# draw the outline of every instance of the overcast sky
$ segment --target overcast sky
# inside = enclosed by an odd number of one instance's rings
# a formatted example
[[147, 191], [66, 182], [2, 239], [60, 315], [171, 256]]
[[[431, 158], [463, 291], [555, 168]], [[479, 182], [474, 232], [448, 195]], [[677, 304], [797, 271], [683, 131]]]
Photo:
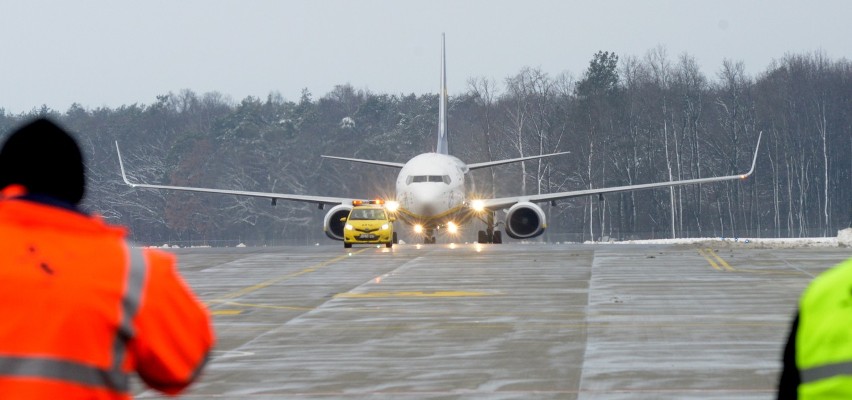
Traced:
[[465, 91], [469, 77], [487, 77], [500, 82], [527, 66], [539, 68], [553, 76], [566, 71], [579, 78], [595, 52], [601, 50], [642, 57], [653, 48], [664, 45], [672, 61], [685, 52], [695, 57], [705, 74], [714, 80], [724, 58], [745, 62], [747, 74], [755, 75], [786, 54], [823, 50], [832, 60], [852, 56], [852, 1], [643, 0], [610, 1], [480, 0], [367, 0], [133, 1], [58, 1], [0, 0], [0, 106], [8, 113], [20, 113], [44, 105], [63, 112], [75, 101], [87, 108], [114, 107], [131, 103], [152, 104], [158, 95], [190, 89], [200, 94], [216, 90], [237, 102], [249, 95], [264, 98], [271, 92], [279, 92], [287, 100], [297, 100], [305, 87], [318, 99], [340, 83], [381, 93], [437, 93], [439, 82], [441, 32], [447, 35], [448, 84], [451, 95]]

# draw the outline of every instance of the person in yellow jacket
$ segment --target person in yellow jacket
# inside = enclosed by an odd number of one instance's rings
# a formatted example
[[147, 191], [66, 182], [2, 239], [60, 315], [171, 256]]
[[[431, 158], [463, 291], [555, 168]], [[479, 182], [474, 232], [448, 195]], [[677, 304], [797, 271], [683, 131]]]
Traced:
[[788, 341], [784, 349], [783, 366], [778, 385], [778, 399], [852, 399], [852, 257], [815, 278], [803, 293], [800, 300], [798, 313], [793, 321]]
[[107, 225], [99, 218], [85, 213], [77, 207], [85, 192], [84, 161], [75, 140], [58, 126], [46, 119], [39, 119], [20, 128], [7, 139], [0, 152], [0, 310], [0, 399], [130, 399], [129, 375], [136, 373], [148, 386], [168, 394], [178, 394], [199, 376], [215, 341], [208, 312], [177, 273], [174, 255], [155, 250], [135, 248], [127, 242], [125, 228]]

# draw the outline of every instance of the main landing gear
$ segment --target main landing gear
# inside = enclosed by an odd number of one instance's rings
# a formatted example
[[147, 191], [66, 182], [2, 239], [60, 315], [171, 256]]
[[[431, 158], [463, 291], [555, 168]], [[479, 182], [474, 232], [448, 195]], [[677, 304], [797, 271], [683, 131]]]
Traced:
[[482, 230], [478, 231], [478, 243], [484, 244], [491, 243], [498, 244], [502, 243], [502, 236], [501, 231], [495, 231], [493, 229], [484, 231]]
[[502, 235], [501, 231], [494, 229], [495, 225], [494, 218], [494, 212], [489, 211], [486, 216], [486, 220], [483, 220], [487, 226], [486, 230], [482, 230], [478, 231], [478, 243], [484, 244], [487, 243], [491, 243], [498, 244], [502, 243]]

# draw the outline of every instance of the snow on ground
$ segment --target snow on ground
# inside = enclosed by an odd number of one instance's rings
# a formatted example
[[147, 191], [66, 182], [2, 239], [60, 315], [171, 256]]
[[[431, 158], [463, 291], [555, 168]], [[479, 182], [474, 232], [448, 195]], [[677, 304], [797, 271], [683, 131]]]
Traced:
[[613, 244], [696, 244], [704, 246], [725, 247], [770, 248], [802, 248], [825, 247], [852, 247], [852, 228], [848, 228], [838, 232], [838, 237], [796, 238], [694, 238], [672, 239], [637, 240], [602, 242]]

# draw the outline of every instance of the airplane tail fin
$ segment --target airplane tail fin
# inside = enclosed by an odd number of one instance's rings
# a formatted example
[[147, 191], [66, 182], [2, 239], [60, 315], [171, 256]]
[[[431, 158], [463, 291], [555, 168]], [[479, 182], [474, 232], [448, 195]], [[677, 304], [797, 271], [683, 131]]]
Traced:
[[448, 147], [447, 111], [448, 95], [446, 80], [445, 39], [445, 34], [442, 34], [441, 77], [441, 86], [439, 104], [439, 121], [438, 138], [436, 152], [442, 154], [449, 154]]

